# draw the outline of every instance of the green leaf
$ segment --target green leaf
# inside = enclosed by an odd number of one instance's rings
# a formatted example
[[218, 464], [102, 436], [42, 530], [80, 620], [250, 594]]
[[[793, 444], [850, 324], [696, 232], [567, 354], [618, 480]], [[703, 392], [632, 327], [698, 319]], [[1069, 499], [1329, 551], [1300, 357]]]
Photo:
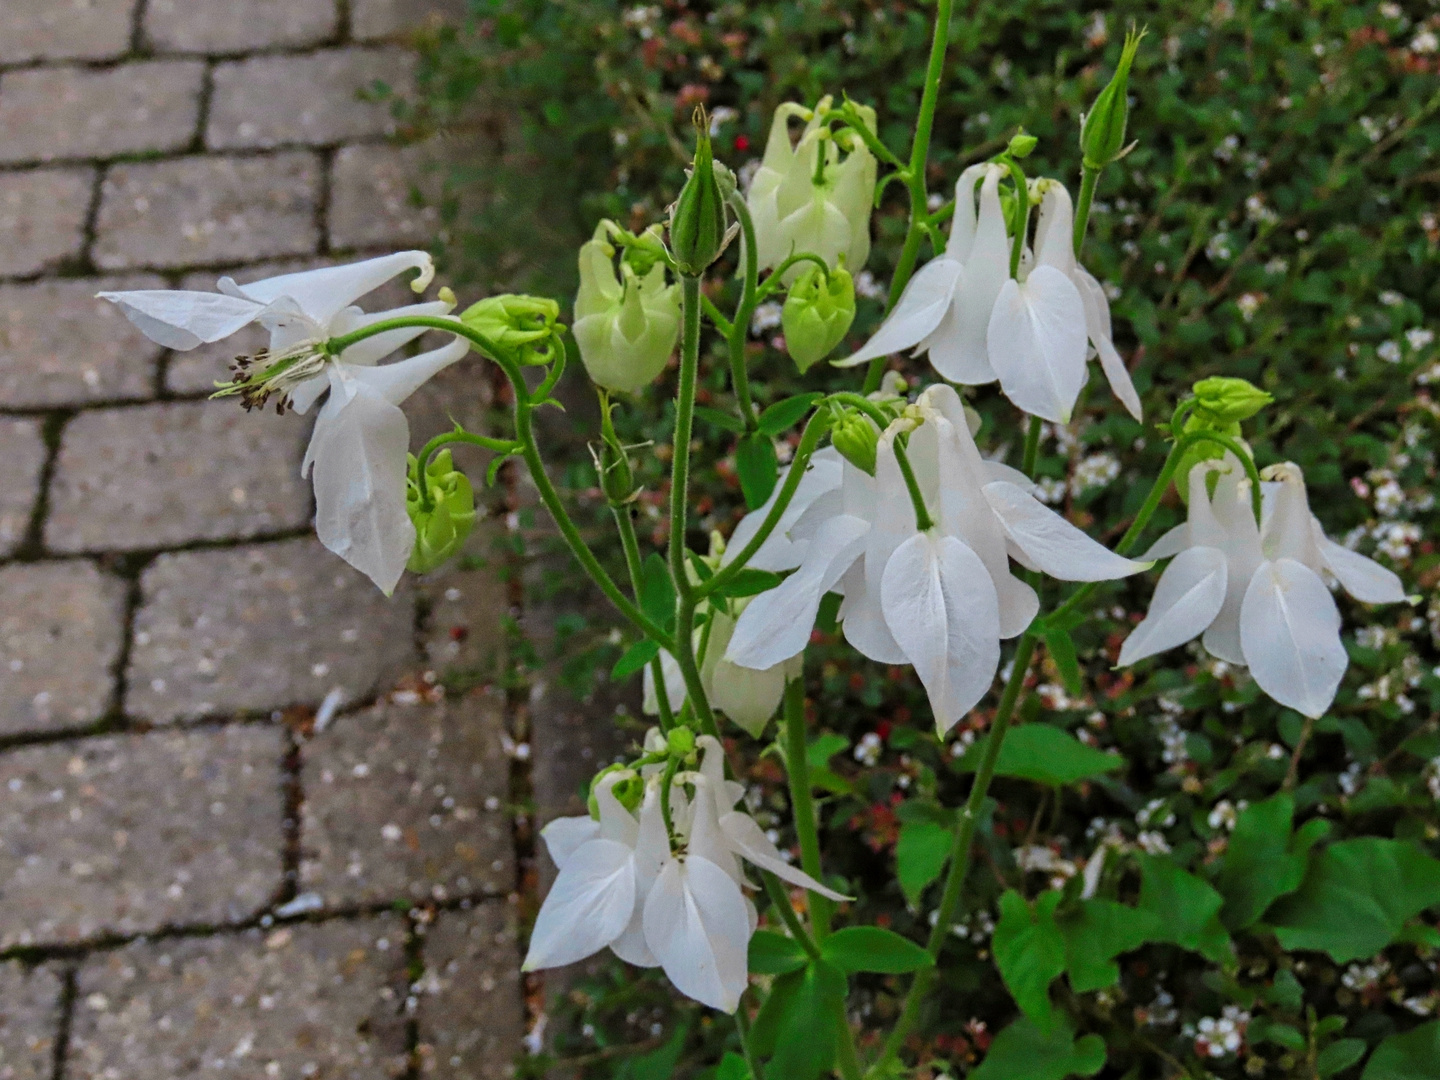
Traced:
[[1264, 994], [1265, 1001], [1297, 1014], [1303, 1006], [1303, 988], [1292, 972], [1282, 968], [1276, 974], [1271, 986]]
[[826, 959], [846, 973], [867, 972], [887, 974], [902, 974], [933, 966], [934, 960], [924, 948], [894, 932], [875, 926], [855, 926], [842, 929], [828, 936], [821, 944], [821, 951]]
[[1042, 894], [1032, 908], [1017, 891], [1011, 889], [1000, 898], [1001, 917], [993, 934], [992, 951], [1003, 981], [1022, 1011], [1039, 1025], [1049, 1028], [1055, 1015], [1048, 991], [1051, 982], [1066, 969], [1065, 940], [1054, 919], [1054, 912], [1063, 894], [1055, 889]]
[[1435, 1080], [1435, 1062], [1440, 1061], [1440, 1019], [1422, 1025], [1407, 1032], [1389, 1036], [1375, 1050], [1362, 1073], [1361, 1080]]
[[1323, 1049], [1316, 1057], [1316, 1070], [1320, 1077], [1327, 1077], [1346, 1069], [1359, 1061], [1367, 1049], [1367, 1043], [1363, 1039], [1348, 1038], [1338, 1040]]
[[782, 580], [779, 574], [749, 567], [745, 567], [738, 571], [733, 578], [717, 590], [720, 595], [731, 598], [741, 598], [759, 594], [777, 586]]
[[775, 487], [778, 477], [778, 461], [771, 437], [758, 433], [750, 433], [741, 438], [736, 449], [736, 467], [745, 501], [749, 509], [755, 510], [765, 503]]
[[694, 415], [712, 426], [738, 434], [745, 432], [745, 424], [740, 418], [729, 413], [705, 406], [695, 406]]
[[1270, 918], [1283, 948], [1325, 951], [1339, 964], [1372, 956], [1401, 934], [1407, 921], [1429, 907], [1440, 904], [1440, 861], [1430, 857], [1409, 842], [1366, 837], [1331, 844], [1313, 860], [1298, 893], [1279, 904]]
[[610, 675], [611, 681], [620, 681], [640, 670], [659, 654], [659, 644], [647, 638], [633, 644], [625, 651], [612, 668]]
[[1166, 857], [1138, 854], [1142, 879], [1138, 908], [1159, 919], [1159, 929], [1152, 940], [1172, 943], [1198, 952], [1215, 962], [1221, 962], [1230, 955], [1229, 937], [1219, 919], [1224, 898], [1206, 882], [1188, 873]]
[[673, 1076], [688, 1035], [688, 1025], [682, 1024], [665, 1044], [658, 1049], [647, 1054], [631, 1057], [624, 1061], [614, 1074], [617, 1080], [668, 1080]]
[[752, 1080], [751, 1074], [748, 1064], [744, 1058], [732, 1051], [727, 1051], [714, 1072], [712, 1080]]
[[[1029, 723], [1013, 728], [1006, 734], [998, 756], [997, 775], [1036, 781], [1051, 786], [1062, 786], [1117, 770], [1124, 766], [1124, 758], [1119, 755], [1106, 753], [1087, 746], [1062, 729], [1044, 723]], [[956, 771], [963, 773], [976, 771], [989, 736], [977, 740], [955, 764]]]
[[1106, 1057], [1105, 1044], [1098, 1035], [1087, 1035], [1076, 1041], [1067, 1017], [1063, 1017], [1046, 1031], [1024, 1016], [996, 1035], [981, 1065], [969, 1075], [969, 1080], [1064, 1080], [1072, 1076], [1092, 1076], [1104, 1066]]
[[790, 1080], [814, 1080], [832, 1066], [838, 1037], [838, 1021], [847, 991], [845, 975], [823, 959], [776, 979], [752, 1029], [752, 1045], [758, 1055], [771, 1057], [765, 1075]]
[[758, 420], [758, 426], [761, 433], [771, 437], [776, 436], [789, 429], [809, 412], [813, 403], [823, 396], [820, 392], [809, 392], [793, 396], [774, 403], [763, 411]]
[[908, 903], [913, 907], [918, 907], [924, 889], [938, 879], [948, 860], [953, 843], [952, 829], [930, 818], [902, 821], [896, 851], [898, 879]]
[[830, 759], [847, 748], [850, 744], [846, 737], [832, 732], [823, 732], [809, 742], [806, 753], [807, 763], [811, 769], [826, 768]]
[[1111, 986], [1119, 980], [1120, 970], [1113, 958], [1138, 948], [1161, 932], [1162, 919], [1152, 911], [1131, 908], [1107, 899], [1094, 898], [1081, 901], [1079, 907], [1056, 920], [1065, 937], [1066, 961], [1071, 986], [1078, 994]]
[[1078, 697], [1084, 694], [1084, 684], [1073, 640], [1066, 630], [1058, 628], [1051, 628], [1046, 631], [1044, 638], [1048, 651], [1058, 670], [1067, 693], [1072, 697]]
[[1292, 836], [1293, 798], [1287, 791], [1250, 806], [1240, 812], [1215, 884], [1225, 899], [1222, 920], [1231, 933], [1246, 928], [1258, 920], [1275, 900], [1296, 890], [1304, 877], [1308, 851], [1328, 827], [1321, 821], [1312, 822]]
[[807, 963], [807, 955], [799, 943], [794, 939], [774, 931], [757, 929], [751, 937], [748, 956], [749, 971], [754, 974], [769, 975], [780, 975], [799, 970]]
[[643, 562], [641, 576], [640, 603], [642, 611], [652, 620], [668, 631], [674, 626], [676, 597], [673, 583], [665, 559], [657, 553], [653, 553]]
[[1283, 1048], [1296, 1051], [1303, 1050], [1307, 1045], [1305, 1036], [1296, 1028], [1288, 1024], [1276, 1023], [1267, 1026], [1265, 1030], [1265, 1039]]

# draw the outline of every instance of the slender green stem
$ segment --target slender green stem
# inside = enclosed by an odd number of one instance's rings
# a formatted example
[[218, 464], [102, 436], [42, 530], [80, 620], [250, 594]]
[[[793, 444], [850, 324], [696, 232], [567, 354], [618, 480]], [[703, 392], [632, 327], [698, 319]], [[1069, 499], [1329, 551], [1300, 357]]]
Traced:
[[893, 449], [913, 505], [917, 532], [927, 532], [934, 523], [928, 512], [924, 499], [904, 445], [897, 437], [893, 443]]
[[1039, 446], [1044, 423], [1040, 417], [1031, 416], [1025, 441], [1022, 462], [1022, 470], [1027, 477], [1033, 478], [1038, 458]]
[[[784, 694], [784, 746], [792, 809], [801, 850], [801, 864], [806, 873], [818, 881], [822, 880], [819, 837], [808, 768], [808, 748], [804, 708], [804, 680], [797, 678], [787, 682]], [[833, 908], [829, 899], [811, 891], [809, 898], [811, 927], [816, 941], [822, 941], [829, 934]]]
[[[612, 505], [612, 511], [620, 537], [636, 603], [640, 604], [643, 575], [639, 548], [629, 505]], [[674, 718], [665, 683], [663, 665], [658, 655], [649, 662], [654, 688], [661, 731], [668, 733], [674, 725]]]
[[[924, 225], [928, 214], [926, 170], [935, 114], [948, 44], [953, 0], [937, 0], [932, 40], [906, 178], [910, 199], [910, 218], [907, 233], [892, 281], [886, 308], [887, 313], [893, 309], [913, 273], [925, 232]], [[885, 367], [885, 357], [875, 357], [868, 366], [864, 386], [864, 393], [871, 393], [879, 388]]]
[[758, 1059], [751, 1049], [749, 1022], [744, 1010], [743, 1001], [735, 1011], [734, 1018], [738, 1037], [743, 1055], [748, 1065], [753, 1080], [764, 1080], [764, 1075]]
[[1012, 158], [1004, 161], [1009, 170], [1015, 189], [1016, 202], [1015, 223], [1010, 260], [1010, 278], [1016, 278], [1028, 233], [1028, 224], [1030, 207], [1028, 183], [1022, 168]]
[[745, 350], [749, 328], [754, 311], [759, 302], [757, 283], [758, 279], [758, 259], [757, 242], [752, 219], [744, 199], [736, 192], [728, 201], [740, 224], [743, 242], [742, 295], [733, 321], [727, 331], [722, 331], [727, 340], [732, 383], [741, 417], [748, 431], [758, 430], [758, 422], [749, 387]]
[[674, 835], [671, 807], [671, 792], [675, 776], [679, 769], [681, 762], [680, 757], [671, 757], [668, 762], [661, 781], [660, 803], [664, 825], [666, 830], [667, 836], [673, 839]]
[[760, 284], [756, 299], [761, 302], [772, 293], [785, 287], [784, 275], [790, 268], [804, 262], [812, 262], [828, 276], [829, 266], [820, 256], [807, 252], [791, 254], [766, 276], [765, 281]]
[[765, 890], [777, 912], [792, 936], [811, 959], [819, 959], [821, 955], [818, 947], [796, 913], [784, 886], [774, 874], [767, 870], [761, 870], [761, 876]]
[[1073, 227], [1073, 245], [1076, 258], [1080, 257], [1086, 236], [1091, 208], [1100, 170], [1082, 166], [1082, 178]]
[[702, 311], [706, 318], [710, 319], [712, 323], [722, 335], [728, 338], [732, 331], [733, 327], [732, 321], [722, 314], [713, 302], [702, 292], [700, 299]]
[[494, 452], [507, 455], [520, 450], [519, 444], [511, 440], [506, 440], [460, 431], [452, 431], [437, 435], [424, 446], [417, 458], [417, 475], [422, 507], [427, 510], [432, 509], [434, 504], [429, 492], [427, 469], [431, 457], [445, 445], [454, 444], [476, 445]]
[[1201, 430], [1188, 433], [1176, 444], [1184, 449], [1196, 442], [1207, 441], [1217, 444], [1235, 456], [1240, 462], [1252, 484], [1251, 492], [1252, 510], [1258, 527], [1262, 522], [1262, 510], [1263, 502], [1262, 481], [1252, 457], [1238, 441], [1231, 437], [1212, 431]]

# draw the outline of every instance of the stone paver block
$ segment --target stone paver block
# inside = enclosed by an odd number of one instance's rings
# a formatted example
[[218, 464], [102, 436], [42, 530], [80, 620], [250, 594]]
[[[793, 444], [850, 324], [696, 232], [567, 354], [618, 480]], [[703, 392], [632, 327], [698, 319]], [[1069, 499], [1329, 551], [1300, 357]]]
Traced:
[[84, 561], [13, 564], [0, 569], [0, 735], [86, 725], [99, 719], [109, 704], [114, 682], [113, 670], [121, 648], [125, 592], [124, 583]]
[[154, 61], [98, 70], [76, 67], [40, 68], [11, 72], [0, 78], [0, 162], [8, 163], [106, 157], [131, 153], [177, 151], [192, 140], [198, 121], [204, 65], [197, 61]]
[[338, 719], [303, 748], [304, 805], [301, 889], [318, 892], [330, 906], [405, 898], [422, 901], [513, 888], [513, 841], [503, 808], [508, 786], [508, 760], [502, 749], [503, 719], [501, 700], [473, 694], [463, 700], [440, 706], [386, 704]]
[[150, 275], [134, 275], [110, 278], [48, 280], [30, 284], [0, 286], [0, 407], [33, 408], [151, 397], [155, 381], [155, 363], [162, 350], [132, 326], [116, 306], [95, 296], [101, 290], [157, 289], [166, 287], [163, 279]]
[[66, 1075], [71, 1080], [146, 1080], [206, 1076], [331, 1080], [389, 1080], [404, 1073], [407, 1061], [404, 1007], [406, 994], [405, 923], [399, 916], [388, 914], [359, 920], [297, 925], [222, 936], [139, 943], [88, 958], [79, 969]]
[[270, 47], [312, 45], [330, 38], [337, 29], [338, 16], [336, 0], [150, 0], [145, 11], [144, 32], [151, 43], [161, 51], [236, 53]]
[[167, 722], [188, 716], [277, 708], [295, 704], [318, 704], [332, 688], [339, 688], [348, 700], [361, 700], [413, 659], [413, 601], [405, 586], [388, 600], [366, 579], [310, 538], [234, 549], [189, 552], [160, 556], [141, 577], [143, 605], [136, 616], [128, 682], [127, 711], [153, 722]]
[[[462, 550], [462, 555], [475, 561], [475, 569], [464, 569], [455, 558], [439, 569], [418, 579], [417, 588], [425, 598], [428, 610], [422, 644], [430, 666], [444, 674], [459, 676], [472, 681], [496, 680], [503, 670], [506, 640], [504, 620], [511, 608], [506, 581], [500, 522], [483, 517]], [[456, 459], [469, 475], [482, 476], [484, 457]]]
[[46, 453], [41, 427], [38, 421], [14, 418], [0, 418], [0, 558], [12, 553], [25, 539], [39, 491], [39, 485]]
[[420, 26], [431, 20], [440, 19], [457, 26], [466, 14], [466, 0], [350, 0], [351, 35], [358, 40], [374, 40], [388, 38]]
[[466, 911], [442, 912], [428, 931], [424, 945], [425, 974], [419, 1006], [421, 1075], [439, 1080], [502, 1080], [513, 1076], [524, 1033], [523, 994], [519, 974], [519, 956], [511, 909], [503, 902], [493, 901]]
[[56, 970], [49, 966], [27, 969], [17, 962], [0, 963], [0, 1080], [49, 1080], [52, 1070], [55, 1039], [60, 1021], [62, 981]]
[[259, 56], [217, 66], [214, 73], [214, 86], [206, 135], [207, 146], [218, 149], [270, 148], [285, 145], [325, 145], [393, 133], [396, 127], [388, 102], [361, 100], [360, 92], [381, 83], [404, 95], [412, 90], [414, 54], [397, 49], [342, 48], [297, 55]]
[[[337, 153], [333, 166], [329, 223], [331, 245], [340, 248], [354, 248], [423, 245], [433, 241], [440, 221], [434, 206], [422, 204], [426, 195], [433, 196], [438, 176], [430, 166], [434, 154], [430, 146], [422, 144], [412, 146], [362, 145], [344, 147]], [[416, 194], [421, 194], [421, 204], [417, 205]]]
[[309, 486], [299, 475], [299, 465], [308, 434], [308, 418], [245, 411], [234, 401], [167, 403], [82, 412], [65, 429], [51, 490], [45, 533], [47, 545], [58, 552], [144, 550], [209, 539], [244, 538], [303, 527], [311, 518]]
[[123, 54], [130, 46], [133, 11], [137, 0], [5, 0], [0, 6], [0, 64], [22, 63], [40, 59], [106, 59]]
[[0, 172], [0, 277], [29, 275], [52, 268], [58, 263], [79, 254], [84, 242], [84, 228], [92, 195], [95, 174], [91, 168], [46, 168], [32, 170]]
[[316, 222], [320, 172], [315, 155], [302, 151], [252, 157], [196, 157], [114, 166], [103, 184], [93, 259], [102, 268], [179, 267], [295, 255], [314, 252], [319, 237]]
[[282, 789], [280, 767], [286, 744], [278, 728], [233, 726], [216, 730], [97, 738], [19, 749], [0, 757], [0, 880], [5, 882], [5, 903], [0, 906], [0, 947], [72, 943], [105, 934], [133, 935], [181, 924], [217, 924], [244, 920], [266, 906], [282, 883]]

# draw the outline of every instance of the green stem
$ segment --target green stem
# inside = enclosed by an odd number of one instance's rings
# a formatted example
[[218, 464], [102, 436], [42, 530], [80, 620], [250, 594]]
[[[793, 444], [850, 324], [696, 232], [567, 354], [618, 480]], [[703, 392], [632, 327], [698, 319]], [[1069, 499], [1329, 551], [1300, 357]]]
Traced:
[[753, 1080], [764, 1080], [764, 1075], [757, 1058], [752, 1051], [750, 1042], [749, 1023], [744, 1010], [743, 1002], [737, 1007], [734, 1017], [738, 1037], [743, 1055], [748, 1065]]
[[722, 335], [728, 338], [733, 328], [733, 323], [721, 313], [714, 303], [702, 292], [700, 299], [703, 314], [707, 317]]
[[761, 870], [761, 876], [765, 890], [777, 912], [792, 936], [812, 960], [820, 959], [821, 955], [818, 947], [800, 920], [783, 885], [775, 874], [767, 870]]
[[1082, 166], [1082, 180], [1073, 225], [1073, 245], [1076, 258], [1080, 257], [1086, 236], [1091, 208], [1100, 170]]
[[673, 840], [674, 834], [671, 807], [671, 792], [675, 776], [679, 769], [681, 762], [680, 757], [671, 757], [666, 766], [661, 782], [660, 803], [663, 822], [666, 830], [667, 836]]
[[1029, 477], [1033, 478], [1038, 458], [1038, 454], [1043, 425], [1041, 418], [1036, 416], [1031, 416], [1029, 424], [1022, 459], [1022, 471]]
[[1016, 202], [1015, 227], [1012, 244], [1009, 274], [1012, 279], [1018, 277], [1018, 271], [1027, 235], [1030, 206], [1027, 180], [1023, 171], [1015, 160], [1005, 160], [1015, 187]]
[[893, 449], [913, 505], [917, 531], [926, 533], [934, 524], [929, 514], [923, 496], [909, 460], [905, 447], [897, 437], [893, 443]]
[[[823, 880], [822, 875], [819, 838], [808, 767], [806, 727], [804, 711], [804, 679], [797, 678], [787, 682], [784, 694], [784, 739], [786, 764], [793, 815], [801, 852], [801, 864], [804, 871], [817, 881]], [[818, 943], [829, 934], [833, 908], [829, 899], [811, 891], [809, 895], [810, 918], [813, 934]]]
[[741, 299], [734, 318], [727, 331], [722, 331], [727, 339], [732, 383], [737, 399], [739, 410], [747, 431], [758, 430], [758, 422], [749, 387], [745, 351], [749, 328], [755, 309], [759, 302], [758, 287], [758, 260], [757, 243], [752, 219], [745, 202], [737, 191], [728, 202], [741, 226], [744, 254]]
[[513, 441], [459, 431], [439, 434], [425, 444], [417, 458], [417, 475], [422, 507], [427, 510], [432, 509], [434, 504], [429, 494], [427, 468], [431, 457], [445, 445], [454, 444], [476, 445], [494, 452], [507, 455], [520, 449], [519, 444]]
[[[641, 597], [643, 575], [639, 547], [628, 505], [612, 505], [612, 511], [621, 540], [627, 567], [632, 585], [632, 593], [638, 605]], [[674, 725], [674, 717], [665, 684], [663, 665], [658, 655], [649, 662], [654, 686], [661, 732], [668, 733]]]
[[772, 293], [786, 287], [782, 277], [790, 268], [803, 262], [812, 262], [828, 276], [830, 267], [820, 256], [807, 252], [801, 252], [789, 256], [767, 275], [765, 281], [760, 284], [756, 297], [757, 305]]

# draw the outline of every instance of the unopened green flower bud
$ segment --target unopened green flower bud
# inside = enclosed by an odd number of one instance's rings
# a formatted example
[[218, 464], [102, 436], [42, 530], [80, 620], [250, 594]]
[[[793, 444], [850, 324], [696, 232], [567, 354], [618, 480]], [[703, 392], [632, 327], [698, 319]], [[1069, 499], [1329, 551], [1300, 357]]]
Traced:
[[1245, 379], [1215, 376], [1197, 382], [1193, 388], [1197, 400], [1196, 413], [1203, 414], [1203, 418], [1217, 424], [1234, 424], [1249, 419], [1273, 401], [1272, 395], [1256, 387]]
[[606, 391], [602, 387], [599, 391], [601, 410], [601, 442], [598, 449], [592, 445], [591, 450], [601, 488], [612, 507], [620, 508], [632, 501], [638, 490], [634, 478], [634, 472], [624, 446], [620, 441], [614, 429], [611, 413], [613, 406]]
[[696, 739], [693, 731], [684, 727], [674, 727], [667, 734], [667, 745], [668, 751], [672, 756], [684, 758], [694, 752], [696, 745]]
[[418, 460], [411, 454], [407, 479], [407, 511], [415, 528], [416, 538], [407, 566], [412, 573], [426, 573], [437, 568], [456, 554], [473, 529], [476, 517], [472, 486], [466, 476], [454, 468], [449, 449], [441, 451], [431, 459], [425, 470], [425, 491], [421, 491]]
[[690, 276], [698, 276], [721, 255], [726, 244], [726, 214], [723, 193], [716, 176], [707, 118], [702, 107], [697, 107], [695, 114], [697, 146], [692, 169], [682, 190], [671, 210], [669, 225], [671, 253], [680, 272]]
[[782, 311], [782, 326], [786, 348], [802, 373], [833, 350], [843, 339], [852, 324], [856, 311], [854, 279], [842, 266], [829, 271], [828, 276], [814, 264], [790, 287]]
[[585, 368], [597, 386], [629, 393], [638, 392], [659, 376], [675, 347], [680, 333], [680, 299], [678, 286], [666, 284], [666, 266], [657, 260], [644, 275], [639, 274], [629, 260], [621, 259], [618, 277], [614, 259], [615, 249], [608, 240], [620, 230], [610, 221], [601, 221], [592, 239], [581, 247], [579, 259], [580, 287], [575, 304], [576, 319], [573, 331]]
[[1038, 144], [1038, 138], [1023, 131], [1023, 129], [1011, 138], [1007, 149], [1011, 157], [1018, 159], [1024, 159], [1032, 153]]
[[877, 451], [879, 434], [873, 422], [858, 410], [844, 409], [838, 411], [832, 423], [831, 430], [832, 443], [842, 457], [872, 477], [876, 474]]
[[552, 299], [516, 294], [503, 294], [484, 299], [474, 304], [461, 314], [460, 319], [466, 325], [483, 334], [499, 347], [514, 350], [523, 364], [544, 364], [554, 359], [556, 344], [563, 327], [557, 325], [560, 304]]
[[1099, 170], [1122, 157], [1129, 151], [1124, 145], [1128, 118], [1128, 77], [1135, 55], [1146, 30], [1135, 31], [1133, 27], [1126, 37], [1119, 63], [1112, 79], [1100, 93], [1090, 111], [1082, 117], [1082, 128], [1080, 141], [1085, 169]]
[[623, 246], [623, 260], [641, 277], [648, 275], [655, 265], [666, 260], [666, 252], [662, 236], [662, 227], [657, 223], [638, 234], [621, 233], [617, 238]]
[[[633, 813], [640, 804], [644, 794], [644, 780], [636, 774], [615, 782], [611, 789], [612, 793], [620, 804]], [[615, 762], [603, 769], [592, 778], [587, 799], [587, 808], [592, 819], [599, 820], [599, 808], [596, 793], [602, 779], [611, 773], [628, 770], [628, 766]]]

